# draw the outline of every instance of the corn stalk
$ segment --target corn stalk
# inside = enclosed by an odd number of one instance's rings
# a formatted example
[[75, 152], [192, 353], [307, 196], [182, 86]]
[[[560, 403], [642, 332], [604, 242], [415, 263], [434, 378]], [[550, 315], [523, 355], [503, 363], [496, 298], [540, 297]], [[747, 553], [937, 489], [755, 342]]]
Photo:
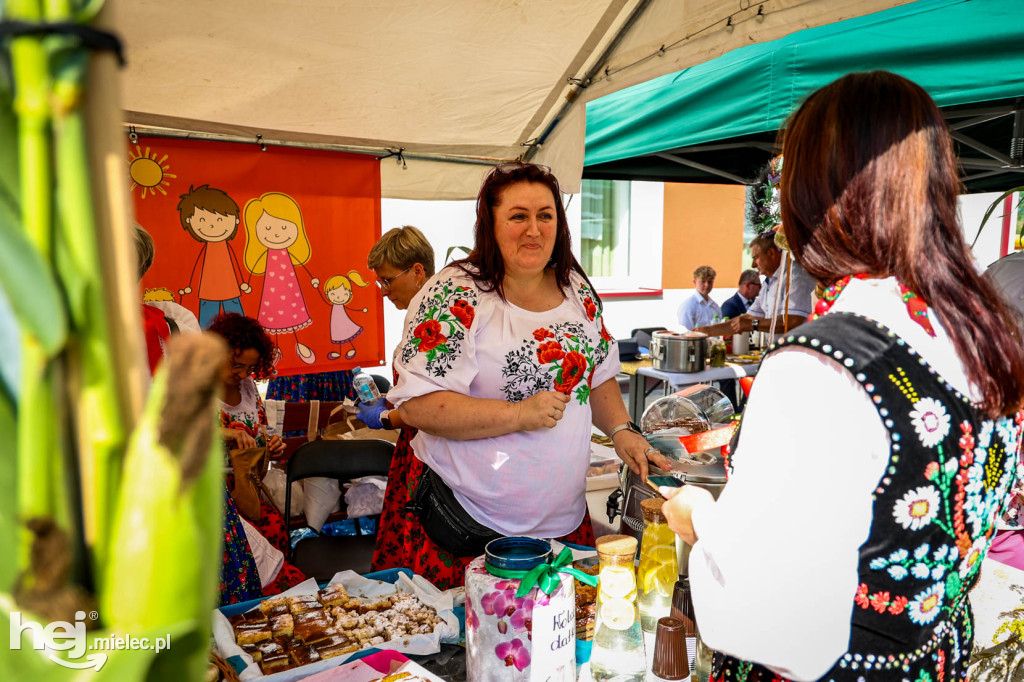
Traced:
[[[200, 338], [184, 344], [172, 387], [167, 372], [155, 377], [146, 410], [141, 412], [146, 372], [139, 314], [134, 248], [130, 247], [122, 145], [117, 129], [116, 82], [110, 55], [97, 55], [71, 35], [29, 32], [0, 45], [0, 295], [9, 306], [0, 306], [0, 333], [15, 319], [20, 343], [16, 359], [0, 358], [0, 554], [0, 636], [5, 636], [14, 612], [43, 625], [55, 621], [76, 622], [78, 613], [99, 613], [90, 635], [175, 636], [169, 652], [106, 650], [97, 672], [74, 671], [34, 648], [31, 630], [23, 631], [20, 648], [0, 648], [0, 679], [64, 680], [88, 675], [90, 680], [186, 680], [201, 677], [207, 656], [210, 611], [216, 602], [223, 485], [220, 478], [212, 399], [217, 367], [227, 353], [219, 343]], [[103, 3], [96, 0], [0, 0], [0, 18], [31, 24], [96, 23]], [[82, 664], [72, 652], [55, 654], [66, 662]]]

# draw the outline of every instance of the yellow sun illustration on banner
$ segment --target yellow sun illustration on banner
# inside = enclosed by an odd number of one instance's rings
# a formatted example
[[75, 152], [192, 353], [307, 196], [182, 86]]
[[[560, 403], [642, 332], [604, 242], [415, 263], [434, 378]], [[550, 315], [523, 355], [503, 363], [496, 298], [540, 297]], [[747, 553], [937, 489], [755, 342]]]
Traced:
[[166, 195], [165, 187], [170, 184], [167, 178], [176, 178], [176, 175], [168, 172], [170, 166], [164, 163], [169, 156], [165, 154], [157, 161], [157, 152], [152, 152], [148, 145], [143, 152], [141, 145], [135, 145], [135, 152], [129, 151], [129, 172], [132, 183], [129, 191], [133, 191], [137, 187], [141, 187], [141, 198], [145, 199], [148, 193], [154, 196], [158, 190], [161, 194]]

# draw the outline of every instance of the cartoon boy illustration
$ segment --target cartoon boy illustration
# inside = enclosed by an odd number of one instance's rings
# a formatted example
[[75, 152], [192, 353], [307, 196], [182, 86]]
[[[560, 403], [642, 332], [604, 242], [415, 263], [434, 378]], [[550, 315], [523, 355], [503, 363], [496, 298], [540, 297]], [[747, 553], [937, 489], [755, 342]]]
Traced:
[[228, 242], [234, 238], [238, 230], [239, 220], [239, 208], [236, 202], [223, 191], [205, 184], [195, 188], [191, 186], [189, 192], [181, 196], [178, 209], [182, 226], [195, 240], [203, 244], [196, 260], [187, 286], [179, 291], [180, 296], [191, 293], [197, 269], [199, 270], [199, 324], [204, 329], [208, 328], [213, 319], [223, 311], [244, 314], [240, 299], [241, 293], [250, 293], [251, 287], [243, 281], [237, 259]]

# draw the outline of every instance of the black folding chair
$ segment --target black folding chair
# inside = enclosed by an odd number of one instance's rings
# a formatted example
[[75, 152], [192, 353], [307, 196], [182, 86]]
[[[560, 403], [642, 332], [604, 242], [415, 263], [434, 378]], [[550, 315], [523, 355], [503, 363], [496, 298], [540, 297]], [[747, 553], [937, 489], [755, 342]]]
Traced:
[[[387, 476], [394, 449], [393, 443], [381, 440], [321, 440], [306, 443], [298, 448], [288, 462], [285, 507], [285, 518], [291, 518], [291, 483], [311, 477], [335, 478], [340, 484], [365, 476]], [[290, 559], [300, 570], [320, 581], [326, 581], [339, 571], [349, 569], [361, 574], [369, 572], [376, 539], [376, 533], [350, 536], [328, 536], [320, 534], [300, 540], [291, 550]]]

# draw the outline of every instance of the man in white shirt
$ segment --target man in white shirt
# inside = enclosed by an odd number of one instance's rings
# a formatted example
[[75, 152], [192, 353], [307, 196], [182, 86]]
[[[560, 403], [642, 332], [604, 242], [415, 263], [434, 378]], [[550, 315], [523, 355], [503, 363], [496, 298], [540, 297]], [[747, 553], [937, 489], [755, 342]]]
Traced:
[[721, 317], [721, 308], [709, 295], [712, 290], [716, 276], [715, 270], [709, 266], [704, 265], [697, 268], [693, 274], [694, 287], [697, 291], [678, 308], [677, 315], [680, 325], [689, 330], [697, 327], [713, 324], [716, 316]]
[[[711, 336], [719, 336], [752, 331], [769, 332], [774, 320], [776, 336], [805, 322], [812, 311], [812, 296], [816, 283], [795, 261], [788, 264], [783, 261], [783, 253], [774, 242], [774, 232], [756, 237], [751, 243], [750, 250], [754, 265], [765, 278], [764, 285], [754, 302], [745, 314], [726, 322], [696, 329]], [[789, 267], [791, 284], [786, 291], [787, 267]]]

